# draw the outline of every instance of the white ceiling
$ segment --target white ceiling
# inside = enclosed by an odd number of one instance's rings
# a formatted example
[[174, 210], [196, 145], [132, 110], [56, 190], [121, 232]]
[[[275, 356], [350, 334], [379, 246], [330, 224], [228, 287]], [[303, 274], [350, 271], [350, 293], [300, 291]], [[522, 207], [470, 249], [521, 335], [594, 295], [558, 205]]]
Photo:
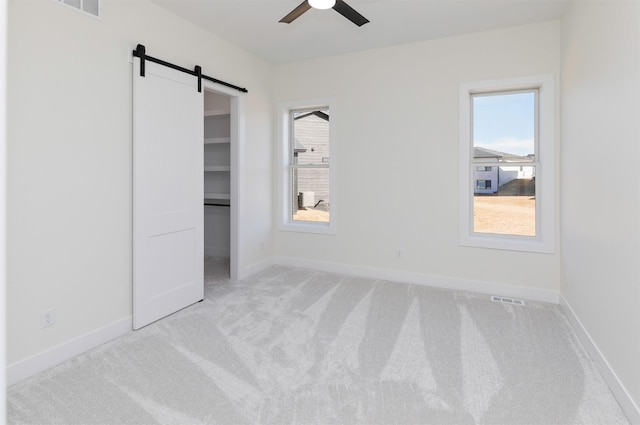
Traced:
[[279, 23], [279, 20], [300, 4], [302, 0], [152, 0], [157, 4], [203, 28], [243, 48], [272, 63], [283, 63], [413, 42], [557, 19], [561, 16], [569, 0], [346, 0], [348, 4], [371, 21], [359, 28], [334, 10], [321, 10], [311, 9], [291, 24]]

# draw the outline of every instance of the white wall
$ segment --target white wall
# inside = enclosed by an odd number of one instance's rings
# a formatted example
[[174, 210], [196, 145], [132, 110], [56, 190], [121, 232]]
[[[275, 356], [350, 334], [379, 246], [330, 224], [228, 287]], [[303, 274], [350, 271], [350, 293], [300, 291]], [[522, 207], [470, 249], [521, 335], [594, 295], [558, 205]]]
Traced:
[[[562, 21], [562, 140], [561, 161], [563, 258], [565, 277], [562, 292], [568, 303], [635, 402], [640, 406], [640, 189], [636, 159], [640, 154], [640, 3], [628, 1], [609, 1], [605, 2], [573, 2]], [[625, 166], [630, 160], [635, 166]]]
[[[307, 260], [346, 265], [413, 273], [426, 277], [497, 283], [509, 288], [526, 287], [546, 291], [560, 291], [560, 254], [539, 254], [461, 247], [458, 242], [458, 184], [459, 86], [462, 82], [549, 73], [559, 76], [559, 54], [560, 32], [559, 21], [495, 31], [486, 32], [277, 66], [274, 72], [276, 101], [333, 96], [337, 99], [338, 187], [338, 233], [334, 236], [306, 234], [281, 231], [276, 234], [275, 253], [287, 261]], [[395, 258], [396, 247], [402, 250], [403, 257]]]
[[[201, 65], [204, 73], [248, 88], [246, 99], [245, 147], [241, 158], [247, 171], [242, 182], [242, 242], [245, 247], [241, 266], [246, 268], [270, 255], [271, 235], [271, 139], [272, 129], [271, 66], [252, 55], [174, 16], [148, 1], [104, 1], [101, 21], [47, 0], [9, 2], [8, 112], [8, 283], [7, 287], [8, 361], [10, 365], [107, 325], [125, 320], [131, 315], [132, 268], [131, 256], [132, 224], [132, 152], [131, 65], [127, 59], [128, 53], [138, 42], [146, 45], [148, 54], [187, 67]], [[57, 310], [57, 325], [40, 329], [39, 313], [50, 308]]]
[[[5, 324], [6, 312], [6, 220], [6, 173], [3, 171], [0, 175], [0, 324], [0, 365], [6, 364], [6, 349], [5, 342], [6, 328]], [[0, 6], [0, 28], [4, 28], [0, 34], [0, 169], [6, 170], [6, 76], [7, 54], [7, 35], [6, 31], [7, 17], [7, 3], [3, 2]], [[0, 367], [0, 419], [6, 418], [6, 369]]]

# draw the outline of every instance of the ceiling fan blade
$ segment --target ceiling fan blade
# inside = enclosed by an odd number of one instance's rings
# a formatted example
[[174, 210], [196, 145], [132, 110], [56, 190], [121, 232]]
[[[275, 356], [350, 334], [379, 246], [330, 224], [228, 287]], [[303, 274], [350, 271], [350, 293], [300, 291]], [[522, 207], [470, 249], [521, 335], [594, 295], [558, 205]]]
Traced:
[[332, 8], [351, 21], [359, 27], [369, 22], [371, 22], [363, 16], [350, 6], [346, 2], [342, 0], [336, 0], [336, 4]]
[[281, 22], [286, 23], [290, 23], [296, 19], [311, 8], [311, 7], [307, 0], [304, 0], [301, 4], [294, 9], [287, 15], [278, 22]]

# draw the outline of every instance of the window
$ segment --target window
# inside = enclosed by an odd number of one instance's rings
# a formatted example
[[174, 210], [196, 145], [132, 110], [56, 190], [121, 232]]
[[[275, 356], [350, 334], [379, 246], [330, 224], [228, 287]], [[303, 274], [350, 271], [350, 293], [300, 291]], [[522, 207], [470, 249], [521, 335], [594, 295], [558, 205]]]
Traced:
[[476, 188], [479, 189], [484, 190], [491, 189], [491, 180], [477, 180], [476, 184]]
[[321, 99], [305, 102], [289, 102], [280, 104], [278, 109], [280, 118], [279, 126], [281, 147], [280, 222], [280, 229], [318, 233], [335, 233], [336, 223], [335, 210], [336, 189], [335, 178], [335, 141], [333, 136], [335, 124], [335, 106], [332, 99]]
[[[554, 252], [555, 237], [554, 170], [554, 89], [552, 76], [536, 76], [521, 78], [461, 84], [460, 95], [460, 240], [461, 245], [538, 252]], [[496, 164], [488, 167], [485, 162]]]

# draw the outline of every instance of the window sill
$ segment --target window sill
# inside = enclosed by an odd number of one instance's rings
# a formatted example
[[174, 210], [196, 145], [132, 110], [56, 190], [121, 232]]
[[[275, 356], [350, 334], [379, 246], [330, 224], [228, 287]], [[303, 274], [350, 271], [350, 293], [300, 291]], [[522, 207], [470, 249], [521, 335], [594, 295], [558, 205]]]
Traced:
[[289, 222], [280, 224], [278, 230], [283, 231], [295, 232], [308, 233], [319, 234], [336, 235], [335, 224], [329, 223], [322, 223], [306, 222], [302, 221], [300, 222]]

